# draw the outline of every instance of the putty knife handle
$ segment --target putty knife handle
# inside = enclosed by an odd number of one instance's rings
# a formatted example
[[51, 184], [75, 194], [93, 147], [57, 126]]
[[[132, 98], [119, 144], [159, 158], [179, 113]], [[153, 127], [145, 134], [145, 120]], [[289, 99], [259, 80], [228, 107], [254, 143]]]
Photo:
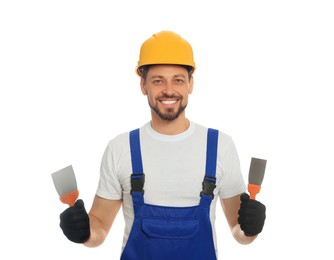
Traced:
[[250, 194], [250, 199], [254, 200], [256, 199], [256, 195], [260, 192], [261, 187], [260, 185], [252, 184], [248, 184], [248, 190]]
[[60, 197], [61, 202], [65, 203], [63, 204], [68, 204], [70, 206], [74, 206], [75, 203], [79, 196], [79, 191], [77, 190], [75, 190], [65, 195]]

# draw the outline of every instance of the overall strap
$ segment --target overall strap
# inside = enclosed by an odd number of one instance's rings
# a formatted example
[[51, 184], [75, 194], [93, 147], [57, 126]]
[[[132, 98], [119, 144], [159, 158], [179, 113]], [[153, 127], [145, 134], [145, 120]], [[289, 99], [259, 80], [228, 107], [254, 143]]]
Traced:
[[[206, 161], [206, 163], [205, 176], [202, 184], [201, 201], [202, 204], [204, 199], [208, 201], [206, 202], [211, 202], [214, 196], [213, 192], [216, 187], [216, 168], [217, 160], [218, 140], [219, 130], [208, 128], [207, 139]], [[209, 198], [210, 200], [207, 199]]]
[[133, 174], [143, 174], [143, 170], [141, 154], [140, 139], [140, 133], [139, 129], [135, 129], [130, 132], [130, 142], [131, 156], [132, 168]]
[[134, 205], [138, 204], [142, 204], [144, 203], [143, 196], [144, 191], [143, 187], [144, 187], [145, 176], [143, 172], [142, 157], [141, 158], [140, 136], [140, 129], [136, 129], [131, 131], [129, 136], [130, 140], [130, 144], [131, 160], [132, 165], [131, 186], [131, 193]]
[[218, 130], [213, 129], [209, 128], [208, 130], [207, 139], [206, 162], [206, 177], [211, 177], [215, 178], [216, 174], [217, 153], [218, 143], [218, 134], [219, 134]]

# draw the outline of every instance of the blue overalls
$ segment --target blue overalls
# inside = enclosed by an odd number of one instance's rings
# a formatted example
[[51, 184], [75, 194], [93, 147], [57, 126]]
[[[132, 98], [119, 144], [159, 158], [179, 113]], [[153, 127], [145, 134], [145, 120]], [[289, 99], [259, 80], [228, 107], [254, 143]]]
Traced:
[[133, 174], [131, 176], [131, 193], [134, 209], [134, 222], [126, 245], [121, 256], [121, 260], [210, 260], [216, 259], [212, 230], [210, 219], [210, 205], [213, 198], [213, 191], [216, 186], [216, 168], [218, 136], [218, 131], [213, 129], [208, 129], [206, 159], [206, 171], [202, 185], [203, 189], [199, 194], [200, 198], [199, 205], [188, 207], [171, 207], [146, 204], [144, 201], [144, 181], [145, 177], [142, 164], [139, 132], [139, 128], [130, 132], [130, 138], [131, 158]]

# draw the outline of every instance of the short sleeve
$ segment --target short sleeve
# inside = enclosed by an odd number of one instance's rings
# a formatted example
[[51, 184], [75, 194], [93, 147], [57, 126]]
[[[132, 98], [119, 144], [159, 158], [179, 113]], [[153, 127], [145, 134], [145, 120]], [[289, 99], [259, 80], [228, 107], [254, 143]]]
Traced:
[[225, 144], [220, 146], [222, 150], [220, 151], [219, 156], [219, 160], [222, 173], [221, 183], [219, 189], [219, 197], [222, 199], [229, 198], [245, 192], [246, 190], [246, 186], [241, 172], [240, 163], [236, 147], [231, 137], [227, 136], [224, 136], [222, 142], [225, 142]]
[[121, 199], [122, 197], [122, 187], [116, 173], [114, 161], [115, 160], [111, 150], [110, 147], [113, 144], [110, 142], [106, 148], [103, 155], [100, 168], [100, 177], [96, 194], [101, 197], [106, 199], [117, 200]]

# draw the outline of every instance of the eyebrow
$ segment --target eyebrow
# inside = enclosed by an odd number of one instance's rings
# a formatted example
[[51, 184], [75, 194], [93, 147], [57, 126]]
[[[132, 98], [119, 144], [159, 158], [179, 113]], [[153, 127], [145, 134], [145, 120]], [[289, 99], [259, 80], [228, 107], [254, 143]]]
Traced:
[[187, 78], [185, 75], [181, 74], [176, 74], [174, 77], [174, 78], [177, 77]]
[[159, 75], [158, 75], [154, 75], [150, 78], [153, 79], [161, 79], [164, 77]]

